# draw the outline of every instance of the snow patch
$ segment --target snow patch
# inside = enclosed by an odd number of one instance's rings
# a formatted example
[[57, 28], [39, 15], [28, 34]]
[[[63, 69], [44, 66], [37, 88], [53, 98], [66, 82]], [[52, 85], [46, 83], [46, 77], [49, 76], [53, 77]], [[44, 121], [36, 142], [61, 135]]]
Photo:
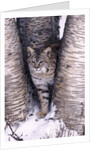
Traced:
[[63, 36], [65, 25], [66, 20], [67, 16], [61, 16], [59, 24], [60, 28], [60, 40]]
[[[17, 139], [18, 138], [13, 138], [17, 136], [20, 139], [24, 141], [25, 140], [41, 139], [54, 138], [65, 137], [72, 136], [76, 136], [78, 135], [76, 131], [71, 130], [67, 129], [64, 123], [61, 119], [57, 119], [54, 117], [56, 108], [57, 107], [53, 106], [51, 111], [46, 117], [42, 119], [38, 119], [36, 115], [37, 111], [38, 111], [36, 107], [34, 111], [31, 110], [25, 121], [21, 122], [17, 125], [16, 126], [12, 126], [11, 128], [8, 126], [6, 127], [5, 136], [5, 140], [8, 141], [13, 141]], [[14, 135], [13, 136], [11, 129], [14, 130], [12, 131], [16, 134]]]

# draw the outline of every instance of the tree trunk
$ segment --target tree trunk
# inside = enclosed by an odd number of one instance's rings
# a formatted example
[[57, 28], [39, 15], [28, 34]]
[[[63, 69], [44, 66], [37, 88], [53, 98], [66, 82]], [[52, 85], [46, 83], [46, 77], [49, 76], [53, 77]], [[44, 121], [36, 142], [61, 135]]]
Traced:
[[57, 70], [57, 76], [56, 76], [54, 92], [53, 97], [54, 103], [56, 104], [57, 108], [56, 116], [62, 118], [66, 125], [69, 129], [75, 130], [80, 134], [78, 135], [83, 135], [85, 131], [84, 130], [84, 122], [85, 124], [84, 117], [84, 113], [85, 93], [85, 16], [83, 15], [74, 15], [70, 16], [70, 14], [67, 18], [65, 26], [64, 34], [62, 42], [62, 45], [59, 54], [59, 60]]
[[39, 51], [40, 49], [40, 51], [44, 49], [49, 46], [50, 46], [50, 44], [57, 42], [59, 39], [59, 17], [31, 17], [33, 18], [29, 17], [31, 18], [20, 18], [16, 19], [18, 20], [18, 25], [20, 33], [21, 40], [22, 44], [25, 48], [30, 45], [34, 47], [33, 48]]
[[37, 92], [35, 86], [32, 82], [29, 71], [27, 61], [27, 46], [30, 46], [36, 50], [38, 54], [47, 47], [54, 43], [58, 42], [59, 40], [59, 17], [55, 17], [51, 16], [53, 17], [38, 17], [22, 18], [18, 18], [17, 21], [18, 26], [20, 35], [20, 39], [22, 44], [22, 48], [24, 57], [24, 61], [26, 70], [27, 79], [27, 83], [29, 94], [30, 99], [32, 102], [34, 98], [35, 99], [37, 103], [38, 99], [38, 97]]
[[15, 19], [5, 19], [5, 118], [7, 122], [14, 123], [18, 121], [24, 120], [26, 115], [26, 103], [25, 105], [26, 99], [26, 81], [24, 71], [23, 60], [22, 51], [19, 39], [19, 37], [17, 29], [15, 22]]

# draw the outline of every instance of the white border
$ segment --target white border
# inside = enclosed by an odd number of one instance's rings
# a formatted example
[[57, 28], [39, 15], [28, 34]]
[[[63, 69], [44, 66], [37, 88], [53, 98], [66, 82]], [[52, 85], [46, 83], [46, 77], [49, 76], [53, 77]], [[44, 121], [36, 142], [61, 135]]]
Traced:
[[[72, 143], [89, 141], [89, 10], [87, 9], [80, 9], [78, 10], [63, 10], [55, 11], [57, 10], [47, 11], [43, 11], [21, 12], [5, 12], [1, 14], [1, 50], [1, 63], [0, 61], [1, 67], [1, 72], [2, 72], [0, 81], [1, 91], [1, 102], [0, 106], [2, 106], [0, 109], [0, 116], [2, 123], [0, 126], [1, 133], [0, 137], [1, 141], [1, 148], [7, 148], [5, 149], [12, 148], [28, 147], [46, 145], [57, 144]], [[4, 94], [4, 48], [4, 19], [7, 18], [27, 17], [44, 16], [56, 16], [63, 15], [61, 16], [70, 15], [80, 15], [83, 14], [85, 15], [85, 132], [86, 130], [85, 136], [70, 137], [53, 139], [34, 140], [30, 141], [9, 142], [5, 142], [4, 131]]]

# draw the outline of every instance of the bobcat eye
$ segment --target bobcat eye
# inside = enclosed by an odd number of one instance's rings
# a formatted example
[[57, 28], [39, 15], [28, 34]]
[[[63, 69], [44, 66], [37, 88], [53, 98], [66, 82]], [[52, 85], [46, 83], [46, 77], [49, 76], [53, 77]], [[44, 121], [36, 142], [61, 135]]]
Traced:
[[36, 62], [32, 61], [33, 64], [36, 64], [34, 63]]
[[43, 64], [45, 62], [41, 61], [40, 64]]

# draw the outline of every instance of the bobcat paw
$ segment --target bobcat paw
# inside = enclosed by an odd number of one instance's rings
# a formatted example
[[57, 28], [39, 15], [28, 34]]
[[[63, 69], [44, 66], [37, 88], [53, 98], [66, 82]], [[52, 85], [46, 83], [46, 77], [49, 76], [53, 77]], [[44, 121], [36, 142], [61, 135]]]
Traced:
[[48, 114], [43, 112], [39, 112], [38, 111], [37, 116], [39, 119], [43, 118]]

